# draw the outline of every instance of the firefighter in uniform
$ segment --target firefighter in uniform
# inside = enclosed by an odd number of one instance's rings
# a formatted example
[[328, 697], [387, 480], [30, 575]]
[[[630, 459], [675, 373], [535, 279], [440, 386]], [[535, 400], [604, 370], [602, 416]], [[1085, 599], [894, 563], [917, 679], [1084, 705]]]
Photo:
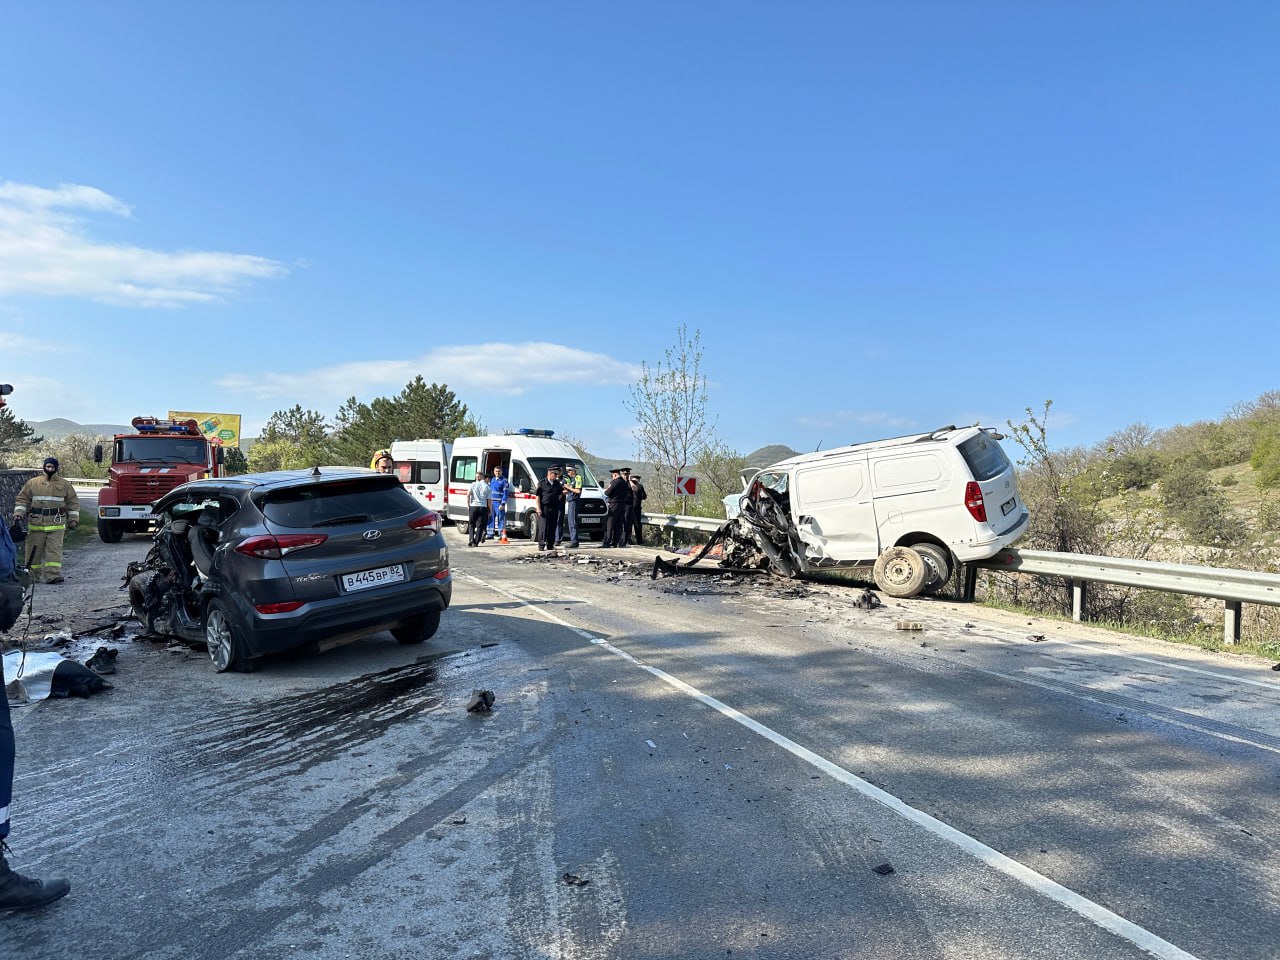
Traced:
[[66, 528], [75, 529], [79, 522], [79, 499], [71, 483], [59, 475], [59, 461], [50, 456], [43, 463], [43, 476], [33, 478], [24, 485], [15, 501], [15, 518], [26, 519], [28, 530], [25, 555], [34, 582], [63, 583], [62, 564], [63, 542]]

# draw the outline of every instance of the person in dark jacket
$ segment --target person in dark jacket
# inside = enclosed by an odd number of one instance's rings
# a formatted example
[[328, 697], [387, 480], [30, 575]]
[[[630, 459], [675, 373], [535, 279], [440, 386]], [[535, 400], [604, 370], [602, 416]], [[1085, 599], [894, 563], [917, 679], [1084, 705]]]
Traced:
[[647, 493], [641, 481], [641, 475], [629, 476], [630, 489], [632, 498], [628, 521], [628, 526], [636, 544], [643, 545], [642, 515], [643, 511], [642, 503], [647, 497]]
[[552, 549], [558, 542], [561, 514], [565, 494], [563, 486], [559, 479], [559, 465], [553, 465], [548, 468], [544, 479], [540, 481], [534, 491], [538, 514], [540, 518], [540, 530], [539, 551]]
[[[19, 874], [10, 867], [5, 855], [8, 846], [0, 843], [0, 912], [39, 907], [58, 899], [70, 892], [70, 883], [65, 879], [40, 880]], [[17, 578], [17, 552], [4, 517], [0, 516], [0, 631], [6, 631], [17, 622], [23, 607], [23, 592]], [[9, 835], [10, 827], [10, 811], [15, 764], [15, 740], [7, 696], [0, 691], [0, 842]], [[4, 685], [3, 661], [0, 657], [0, 688]]]
[[604, 492], [607, 505], [606, 528], [601, 548], [622, 547], [624, 540], [625, 511], [628, 500], [629, 485], [622, 475], [620, 468], [610, 468], [611, 479]]

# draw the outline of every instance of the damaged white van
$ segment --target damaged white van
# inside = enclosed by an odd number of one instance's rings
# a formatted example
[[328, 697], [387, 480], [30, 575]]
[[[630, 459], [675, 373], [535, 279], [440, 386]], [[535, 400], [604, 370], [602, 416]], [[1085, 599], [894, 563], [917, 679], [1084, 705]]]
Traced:
[[793, 457], [756, 472], [739, 500], [739, 517], [725, 526], [725, 565], [744, 566], [756, 561], [785, 576], [870, 565], [876, 585], [885, 593], [898, 598], [936, 590], [948, 581], [957, 563], [986, 559], [1019, 539], [1029, 527], [1029, 515], [1016, 489], [1014, 467], [998, 443], [1003, 437], [992, 428], [973, 425], [859, 444]]

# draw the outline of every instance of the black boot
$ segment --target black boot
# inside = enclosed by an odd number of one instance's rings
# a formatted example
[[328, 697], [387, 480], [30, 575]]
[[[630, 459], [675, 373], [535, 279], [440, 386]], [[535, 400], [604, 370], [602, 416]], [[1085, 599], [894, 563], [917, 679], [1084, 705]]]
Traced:
[[12, 870], [7, 863], [2, 849], [0, 849], [0, 911], [9, 910], [32, 909], [48, 904], [66, 895], [70, 889], [69, 881], [63, 878], [58, 878], [44, 881], [26, 877]]

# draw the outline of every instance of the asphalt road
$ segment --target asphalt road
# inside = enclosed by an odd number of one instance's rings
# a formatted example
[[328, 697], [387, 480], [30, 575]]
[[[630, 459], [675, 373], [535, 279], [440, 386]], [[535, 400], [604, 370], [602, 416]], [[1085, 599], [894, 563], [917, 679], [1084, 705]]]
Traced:
[[[18, 867], [72, 877], [71, 897], [42, 912], [1, 917], [0, 958], [624, 958], [797, 957], [980, 958], [1280, 957], [1280, 825], [1280, 678], [1267, 665], [924, 599], [865, 611], [852, 604], [858, 591], [756, 578], [647, 579], [653, 551], [580, 549], [573, 558], [541, 556], [522, 544], [470, 549], [452, 528], [455, 602], [433, 642], [404, 648], [384, 634], [316, 656], [275, 656], [250, 675], [215, 675], [204, 655], [149, 642], [122, 643], [115, 689], [86, 701], [51, 701], [19, 710], [13, 844]], [[87, 547], [68, 569], [108, 591], [145, 540]], [[496, 692], [494, 712], [470, 715], [463, 707], [475, 687]]]

